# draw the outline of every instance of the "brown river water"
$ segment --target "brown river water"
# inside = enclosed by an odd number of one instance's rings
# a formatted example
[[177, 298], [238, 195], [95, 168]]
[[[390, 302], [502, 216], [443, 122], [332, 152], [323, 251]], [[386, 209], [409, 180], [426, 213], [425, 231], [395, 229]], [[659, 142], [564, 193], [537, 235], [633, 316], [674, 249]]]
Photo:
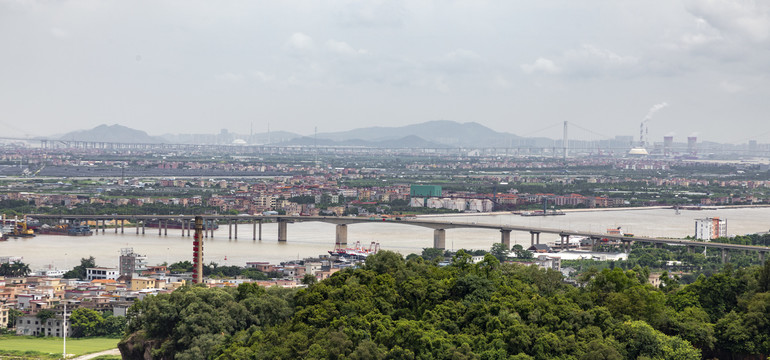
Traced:
[[[473, 222], [500, 225], [506, 224], [588, 231], [604, 233], [608, 228], [622, 227], [623, 231], [633, 233], [639, 236], [683, 237], [694, 234], [695, 218], [719, 217], [727, 220], [728, 234], [746, 234], [770, 231], [770, 208], [731, 208], [712, 210], [683, 210], [677, 215], [673, 209], [640, 209], [616, 211], [592, 211], [570, 212], [563, 216], [529, 217], [507, 214], [441, 216], [448, 221]], [[33, 270], [45, 267], [68, 269], [79, 264], [80, 258], [94, 256], [99, 266], [116, 267], [122, 248], [133, 248], [136, 253], [146, 255], [150, 265], [188, 260], [192, 261], [192, 237], [181, 237], [182, 230], [169, 229], [166, 236], [159, 236], [157, 229], [146, 228], [146, 235], [135, 235], [135, 228], [126, 228], [123, 234], [115, 234], [113, 228], [88, 237], [75, 237], [52, 235], [39, 235], [33, 238], [10, 239], [0, 243], [0, 256], [20, 256]], [[273, 263], [325, 254], [334, 247], [335, 225], [316, 222], [288, 224], [288, 242], [282, 243], [277, 242], [277, 223], [263, 223], [262, 240], [252, 240], [252, 224], [241, 224], [238, 228], [238, 239], [228, 239], [228, 228], [225, 224], [215, 231], [213, 238], [204, 239], [204, 258], [206, 263], [215, 262], [221, 265], [235, 265], [242, 266], [251, 261], [268, 261]], [[354, 224], [348, 225], [348, 245], [353, 246], [357, 240], [368, 247], [371, 242], [379, 242], [382, 249], [398, 251], [402, 254], [417, 253], [433, 244], [433, 229], [401, 224], [394, 221]], [[500, 234], [498, 230], [450, 229], [446, 231], [446, 248], [487, 249], [500, 240]], [[530, 234], [526, 232], [512, 232], [511, 242], [529, 246]], [[551, 242], [557, 239], [557, 235], [541, 234], [541, 242]]]

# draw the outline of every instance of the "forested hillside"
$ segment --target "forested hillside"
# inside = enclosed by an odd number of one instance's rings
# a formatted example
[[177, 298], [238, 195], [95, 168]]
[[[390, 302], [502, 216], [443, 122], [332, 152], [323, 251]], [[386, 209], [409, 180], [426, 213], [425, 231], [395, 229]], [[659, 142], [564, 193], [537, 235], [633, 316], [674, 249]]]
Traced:
[[129, 329], [120, 346], [124, 356], [131, 358], [153, 357], [157, 359], [489, 359], [637, 359], [764, 358], [770, 351], [770, 265], [734, 270], [729, 267], [710, 277], [702, 276], [687, 286], [679, 286], [674, 279], [665, 277], [661, 290], [647, 284], [646, 270], [607, 269], [585, 273], [580, 287], [564, 284], [560, 272], [528, 266], [502, 264], [490, 254], [479, 264], [471, 264], [469, 255], [459, 252], [450, 266], [440, 267], [419, 257], [406, 261], [397, 253], [383, 252], [368, 258], [364, 268], [341, 271], [330, 278], [303, 290], [266, 289], [246, 283], [235, 289], [186, 287], [168, 295], [151, 296], [135, 304], [129, 313]]

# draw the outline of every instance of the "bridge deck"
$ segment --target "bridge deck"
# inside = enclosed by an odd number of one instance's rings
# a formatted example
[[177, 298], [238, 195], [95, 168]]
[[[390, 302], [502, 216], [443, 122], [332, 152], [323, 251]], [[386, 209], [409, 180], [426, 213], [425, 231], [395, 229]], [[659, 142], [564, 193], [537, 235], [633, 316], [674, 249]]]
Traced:
[[[206, 220], [215, 220], [253, 222], [273, 221], [286, 222], [299, 222], [312, 221], [336, 224], [376, 223], [399, 224], [425, 227], [438, 230], [442, 230], [458, 228], [469, 228], [554, 234], [565, 236], [578, 236], [599, 239], [607, 239], [624, 242], [639, 242], [686, 246], [698, 246], [723, 249], [769, 252], [770, 247], [719, 243], [715, 242], [705, 242], [682, 239], [661, 238], [636, 236], [632, 237], [581, 231], [548, 228], [468, 222], [444, 221], [407, 218], [398, 220], [375, 218], [323, 216], [296, 216], [274, 215], [201, 215]], [[195, 215], [68, 215], [32, 214], [27, 216], [36, 219], [95, 220], [168, 220], [190, 221], [195, 219]]]

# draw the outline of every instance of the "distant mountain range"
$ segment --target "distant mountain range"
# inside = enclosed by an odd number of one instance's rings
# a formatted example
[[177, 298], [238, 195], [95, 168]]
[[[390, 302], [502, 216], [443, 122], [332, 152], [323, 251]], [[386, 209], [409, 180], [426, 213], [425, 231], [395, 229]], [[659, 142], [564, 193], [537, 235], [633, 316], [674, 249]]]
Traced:
[[518, 135], [506, 133], [500, 133], [475, 122], [461, 123], [445, 120], [439, 120], [398, 127], [374, 127], [360, 128], [342, 132], [326, 133], [318, 134], [318, 138], [324, 138], [337, 141], [346, 141], [352, 139], [360, 139], [366, 141], [386, 142], [401, 139], [407, 136], [416, 136], [428, 142], [448, 146], [478, 146], [483, 143], [486, 147], [509, 146], [511, 142], [521, 139]]
[[415, 135], [411, 135], [396, 139], [375, 141], [371, 140], [355, 139], [344, 139], [336, 141], [325, 138], [300, 137], [287, 141], [283, 142], [277, 145], [288, 145], [311, 146], [315, 145], [322, 146], [352, 146], [378, 148], [439, 148], [446, 147], [448, 145], [431, 142]]
[[321, 133], [314, 137], [303, 136], [295, 133], [280, 131], [247, 135], [231, 133], [224, 131], [218, 134], [166, 134], [162, 136], [150, 136], [146, 132], [129, 128], [121, 125], [101, 125], [89, 130], [74, 131], [61, 136], [60, 139], [65, 140], [146, 143], [188, 143], [211, 144], [269, 144], [273, 145], [332, 146], [390, 147], [394, 148], [415, 147], [437, 148], [444, 147], [513, 147], [521, 144], [534, 145], [540, 143], [552, 143], [553, 140], [544, 138], [523, 138], [514, 134], [498, 132], [475, 122], [460, 123], [446, 120], [439, 120], [398, 127], [368, 127], [339, 132]]
[[162, 137], [152, 136], [143, 131], [133, 129], [120, 125], [100, 125], [92, 129], [75, 131], [64, 134], [59, 139], [63, 140], [86, 141], [97, 141], [123, 143], [167, 143], [168, 141]]

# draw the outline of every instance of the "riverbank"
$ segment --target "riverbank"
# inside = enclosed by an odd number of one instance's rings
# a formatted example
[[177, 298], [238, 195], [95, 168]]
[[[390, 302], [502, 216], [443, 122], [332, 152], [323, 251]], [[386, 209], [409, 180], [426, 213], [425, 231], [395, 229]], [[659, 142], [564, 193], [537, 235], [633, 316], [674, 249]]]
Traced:
[[[621, 211], [653, 210], [668, 209], [674, 210], [674, 206], [666, 205], [664, 206], [630, 207], [587, 208], [565, 209], [557, 209], [560, 211], [566, 213], [606, 212]], [[760, 208], [770, 208], [770, 204], [760, 204], [756, 205], [734, 205], [704, 206], [701, 207], [693, 205], [683, 206], [679, 210], [707, 211], [727, 209]], [[414, 215], [414, 217], [422, 218], [437, 217], [479, 216], [517, 215], [519, 214], [509, 211], [498, 211], [494, 212], [459, 213], [441, 214], [428, 214]]]

